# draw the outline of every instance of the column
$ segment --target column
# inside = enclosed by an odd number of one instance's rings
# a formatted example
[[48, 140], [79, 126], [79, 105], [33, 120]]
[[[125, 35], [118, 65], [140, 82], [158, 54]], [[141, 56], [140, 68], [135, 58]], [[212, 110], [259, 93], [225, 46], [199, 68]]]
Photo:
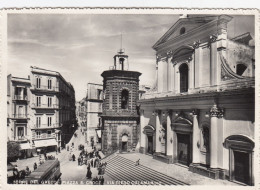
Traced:
[[172, 91], [172, 67], [171, 60], [172, 59], [168, 58], [167, 65], [167, 89], [168, 93], [170, 91]]
[[163, 62], [162, 61], [158, 61], [158, 72], [157, 70], [158, 74], [158, 79], [157, 82], [158, 80], [157, 84], [158, 92], [162, 92], [163, 90]]
[[210, 112], [211, 118], [210, 122], [211, 126], [210, 127], [210, 167], [213, 168], [218, 168], [218, 122], [219, 118], [222, 118], [224, 113], [223, 109], [220, 109], [216, 104], [211, 108]]
[[143, 132], [145, 131], [143, 131], [145, 126], [144, 121], [144, 110], [140, 110], [140, 151], [143, 153], [145, 153], [146, 150], [145, 149], [146, 136]]
[[189, 71], [189, 89], [194, 89], [194, 81], [195, 83], [194, 74], [194, 70], [195, 62], [194, 57], [195, 59], [194, 54], [195, 53], [193, 53], [190, 58]]
[[159, 119], [160, 115], [160, 111], [158, 110], [157, 109], [155, 115], [156, 113], [156, 133], [155, 137], [156, 135], [156, 139], [155, 143], [156, 141], [155, 151], [156, 153], [160, 153], [161, 151], [161, 142], [159, 140], [160, 133], [159, 131], [161, 127], [160, 122], [160, 117]]
[[200, 136], [200, 132], [198, 120], [198, 115], [199, 111], [198, 110], [194, 110], [192, 111], [193, 117], [193, 134], [192, 151], [192, 162], [193, 164], [197, 164], [200, 163], [200, 151], [198, 146], [197, 145], [198, 141], [199, 143]]
[[173, 154], [173, 132], [171, 128], [171, 121], [172, 113], [169, 109], [166, 114], [167, 114], [167, 144], [166, 142], [167, 148], [167, 153], [166, 151], [167, 156], [172, 156]]

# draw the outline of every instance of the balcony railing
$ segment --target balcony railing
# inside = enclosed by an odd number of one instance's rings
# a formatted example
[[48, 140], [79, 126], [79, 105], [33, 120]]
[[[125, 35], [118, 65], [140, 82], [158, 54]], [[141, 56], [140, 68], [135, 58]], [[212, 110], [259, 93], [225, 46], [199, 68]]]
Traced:
[[14, 95], [13, 99], [16, 100], [26, 100], [27, 101], [28, 100], [28, 96], [20, 95]]
[[53, 91], [58, 92], [59, 90], [59, 88], [57, 87], [51, 86], [53, 87], [47, 86], [42, 86], [44, 85], [39, 86], [35, 85], [32, 85], [32, 89], [35, 90], [40, 90], [49, 91]]
[[15, 136], [14, 139], [16, 141], [25, 141], [29, 139], [29, 136], [25, 136], [27, 135], [23, 136]]
[[52, 138], [56, 138], [56, 137], [55, 133], [47, 134], [48, 133], [43, 133], [40, 135], [34, 134], [36, 135], [31, 138], [34, 139], [43, 139]]
[[32, 108], [45, 109], [57, 109], [60, 107], [56, 104], [50, 104], [52, 105], [44, 104], [38, 104], [38, 105], [34, 103], [32, 104]]
[[13, 114], [13, 118], [18, 119], [27, 119], [28, 118], [28, 114]]
[[44, 124], [34, 124], [33, 128], [36, 129], [46, 129], [51, 128], [49, 129], [53, 128], [57, 128], [61, 126], [59, 123], [53, 123], [52, 125]]

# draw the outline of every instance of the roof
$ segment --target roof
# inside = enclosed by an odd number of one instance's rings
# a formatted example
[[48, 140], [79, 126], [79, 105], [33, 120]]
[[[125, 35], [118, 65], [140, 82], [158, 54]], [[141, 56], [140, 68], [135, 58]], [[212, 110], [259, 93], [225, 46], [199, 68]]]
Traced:
[[185, 34], [194, 29], [199, 28], [199, 27], [208, 23], [222, 19], [229, 21], [233, 18], [232, 17], [225, 15], [188, 15], [187, 17], [181, 18], [159, 39], [153, 46], [152, 48], [156, 50], [156, 48], [160, 45], [167, 41], [167, 40], [176, 38], [182, 35], [182, 34], [179, 33], [179, 30], [183, 27], [187, 28], [186, 29]]

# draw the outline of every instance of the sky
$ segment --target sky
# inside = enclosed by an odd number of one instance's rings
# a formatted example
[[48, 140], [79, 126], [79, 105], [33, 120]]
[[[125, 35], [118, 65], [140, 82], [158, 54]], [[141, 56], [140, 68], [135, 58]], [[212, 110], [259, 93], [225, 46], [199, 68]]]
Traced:
[[[102, 84], [102, 80], [101, 73], [113, 65], [113, 57], [120, 48], [122, 34], [122, 45], [127, 55], [129, 55], [129, 70], [141, 72], [140, 85], [148, 85], [152, 86], [154, 84], [156, 63], [155, 52], [152, 47], [161, 36], [179, 19], [180, 15], [126, 15], [78, 14], [8, 14], [8, 29], [7, 33], [8, 45], [8, 74], [18, 77], [27, 77], [30, 73], [30, 66], [35, 66], [46, 69], [57, 71], [69, 82], [74, 86], [76, 98], [77, 102], [86, 96], [87, 88], [87, 83], [97, 83]], [[230, 38], [249, 31], [254, 38], [254, 17], [250, 16], [233, 16], [232, 20], [228, 25]]]

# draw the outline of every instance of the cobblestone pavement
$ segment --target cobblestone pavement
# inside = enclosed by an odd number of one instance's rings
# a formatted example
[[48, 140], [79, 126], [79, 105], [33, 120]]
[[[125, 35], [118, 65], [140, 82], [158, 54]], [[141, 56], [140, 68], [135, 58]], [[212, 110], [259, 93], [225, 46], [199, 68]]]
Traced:
[[119, 155], [123, 157], [133, 161], [140, 159], [140, 164], [153, 169], [154, 170], [158, 171], [181, 181], [187, 183], [191, 185], [229, 185], [233, 186], [238, 184], [225, 180], [215, 180], [195, 173], [188, 171], [188, 167], [180, 165], [181, 164], [169, 164], [156, 160], [151, 156], [139, 153], [124, 153]]

